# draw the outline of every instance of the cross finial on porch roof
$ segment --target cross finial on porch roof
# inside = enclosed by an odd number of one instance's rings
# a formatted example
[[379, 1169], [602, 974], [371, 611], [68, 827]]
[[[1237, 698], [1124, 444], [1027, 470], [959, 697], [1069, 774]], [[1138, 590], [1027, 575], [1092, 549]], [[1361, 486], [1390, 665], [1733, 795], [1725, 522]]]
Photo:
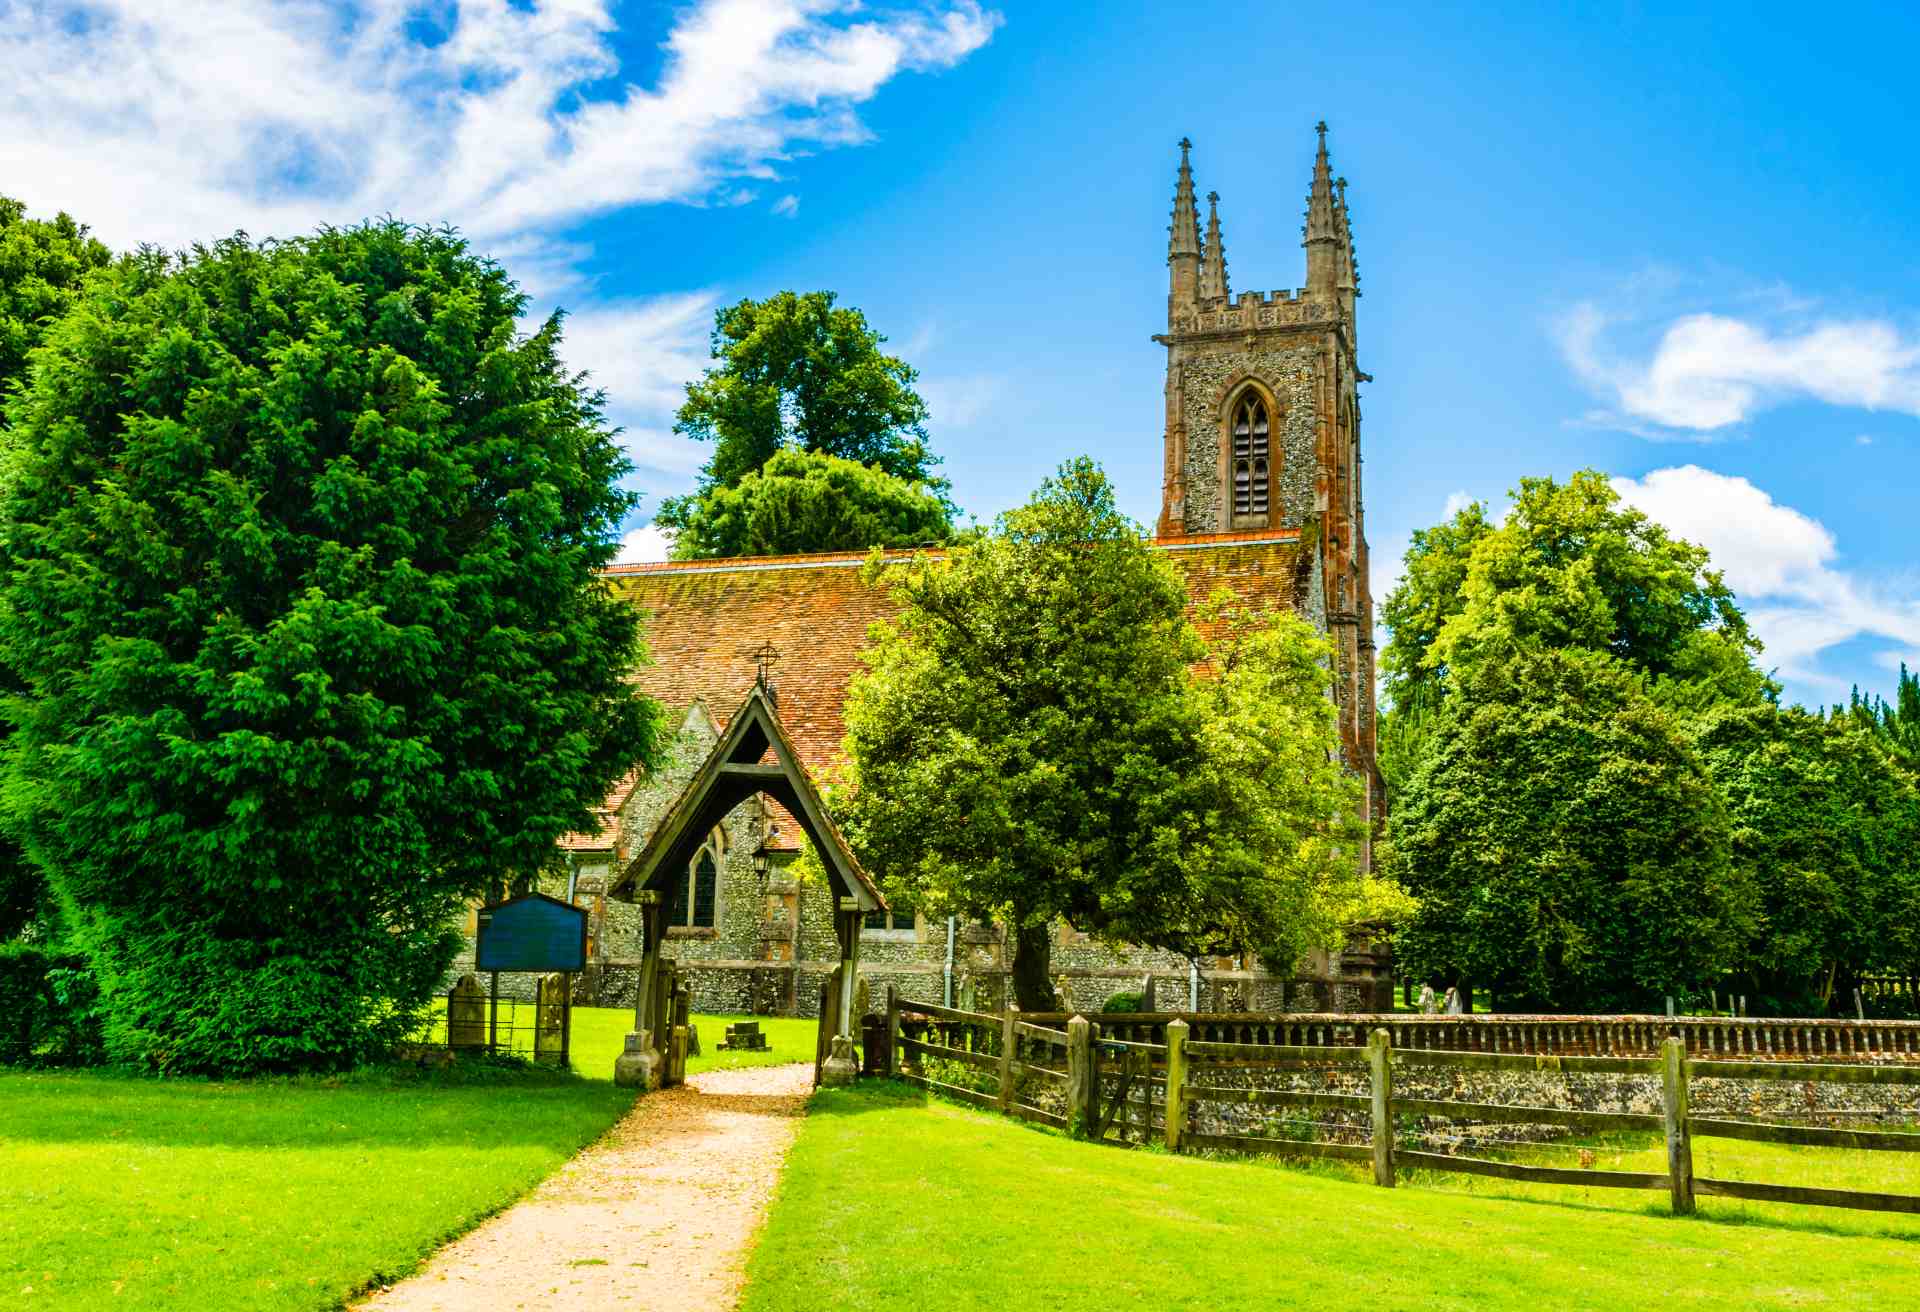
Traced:
[[772, 667], [780, 658], [780, 652], [768, 640], [748, 653], [757, 663], [756, 683], [764, 689], [770, 689], [771, 685], [770, 679]]

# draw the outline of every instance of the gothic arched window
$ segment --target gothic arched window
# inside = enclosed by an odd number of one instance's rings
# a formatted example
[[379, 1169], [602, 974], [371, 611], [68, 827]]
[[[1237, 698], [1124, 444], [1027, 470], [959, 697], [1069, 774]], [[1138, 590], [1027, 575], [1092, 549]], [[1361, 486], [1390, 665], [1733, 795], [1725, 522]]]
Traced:
[[668, 919], [669, 926], [688, 928], [712, 928], [716, 925], [719, 888], [719, 875], [725, 859], [725, 837], [723, 828], [717, 827], [689, 863], [686, 878], [676, 883]]
[[1231, 418], [1231, 475], [1234, 517], [1266, 517], [1269, 507], [1270, 473], [1270, 417], [1264, 398], [1249, 388], [1234, 405]]

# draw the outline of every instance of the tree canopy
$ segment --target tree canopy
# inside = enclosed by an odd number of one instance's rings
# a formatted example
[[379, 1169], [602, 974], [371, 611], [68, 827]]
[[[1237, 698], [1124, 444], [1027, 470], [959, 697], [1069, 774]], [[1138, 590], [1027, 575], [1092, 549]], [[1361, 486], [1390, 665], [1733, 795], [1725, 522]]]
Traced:
[[505, 876], [549, 862], [560, 833], [583, 825], [613, 779], [657, 752], [656, 713], [625, 681], [639, 652], [636, 616], [598, 579], [632, 499], [617, 487], [626, 468], [599, 404], [560, 363], [558, 318], [523, 337], [515, 327], [526, 301], [506, 274], [451, 234], [388, 221], [261, 245], [237, 236], [175, 258], [149, 251], [92, 277], [43, 344], [28, 385], [9, 405], [14, 442], [0, 504], [0, 657], [25, 680], [6, 761], [6, 802], [99, 973], [113, 1056], [175, 1071], [337, 1067], [369, 1055], [408, 1027], [453, 958], [459, 909]]
[[1048, 943], [1057, 919], [1108, 941], [1147, 944], [1190, 954], [1254, 950], [1285, 969], [1309, 947], [1327, 943], [1359, 892], [1357, 784], [1340, 766], [1323, 642], [1293, 615], [1239, 616], [1231, 638], [1210, 649], [1187, 618], [1183, 583], [1116, 506], [1108, 479], [1089, 459], [1067, 463], [1026, 505], [1003, 516], [983, 540], [907, 566], [883, 566], [906, 607], [896, 624], [881, 629], [846, 702], [851, 775], [840, 799], [850, 837], [874, 870], [926, 911], [1005, 919], [1015, 930], [1014, 985], [1022, 1008], [1052, 1005]]
[[1854, 722], [1869, 730], [1911, 770], [1920, 771], [1920, 674], [1910, 671], [1903, 661], [1900, 667], [1894, 700], [1890, 702], [1879, 696], [1864, 697], [1856, 687], [1851, 696], [1847, 712]]
[[927, 406], [913, 387], [917, 372], [904, 361], [881, 350], [886, 339], [870, 327], [860, 310], [837, 306], [834, 292], [781, 292], [762, 300], [746, 299], [716, 311], [710, 347], [715, 363], [687, 387], [687, 397], [677, 414], [676, 433], [715, 445], [694, 494], [664, 501], [657, 521], [677, 534], [722, 512], [703, 512], [702, 503], [721, 491], [735, 488], [784, 449], [833, 456], [868, 466], [907, 484], [917, 484], [944, 500], [948, 485], [932, 473], [939, 462], [926, 445]]
[[1419, 903], [1397, 940], [1399, 958], [1410, 973], [1489, 987], [1504, 1010], [1641, 1009], [1668, 995], [1699, 996], [1736, 961], [1755, 928], [1752, 893], [1731, 862], [1728, 811], [1675, 718], [1646, 695], [1643, 676], [1603, 651], [1522, 647], [1508, 657], [1458, 672], [1426, 754], [1396, 806], [1388, 869]]
[[[0, 431], [6, 426], [4, 400], [24, 379], [28, 354], [70, 303], [87, 274], [110, 263], [112, 255], [106, 246], [88, 235], [88, 228], [63, 212], [50, 221], [27, 219], [23, 203], [0, 195]], [[37, 924], [41, 933], [52, 909], [46, 897], [45, 879], [10, 837], [0, 836], [0, 940], [8, 939]], [[18, 680], [0, 666], [0, 690], [10, 694], [19, 690]]]
[[107, 246], [90, 236], [88, 228], [62, 211], [51, 220], [27, 219], [23, 202], [0, 195], [0, 401], [22, 377], [28, 352], [37, 344], [49, 324], [63, 313], [87, 274], [108, 264], [113, 257]]
[[675, 559], [689, 559], [922, 546], [944, 543], [952, 536], [951, 506], [924, 485], [903, 480], [874, 467], [824, 453], [782, 449], [732, 487], [716, 487], [691, 505], [672, 544]]
[[1820, 1014], [1837, 997], [1847, 999], [1862, 975], [1875, 970], [1907, 972], [1920, 965], [1920, 795], [1873, 734], [1845, 715], [1824, 719], [1799, 709], [1727, 706], [1714, 710], [1698, 725], [1696, 741], [1703, 760], [1731, 810], [1733, 861], [1759, 897], [1760, 924], [1741, 960], [1741, 992], [1775, 1014]]

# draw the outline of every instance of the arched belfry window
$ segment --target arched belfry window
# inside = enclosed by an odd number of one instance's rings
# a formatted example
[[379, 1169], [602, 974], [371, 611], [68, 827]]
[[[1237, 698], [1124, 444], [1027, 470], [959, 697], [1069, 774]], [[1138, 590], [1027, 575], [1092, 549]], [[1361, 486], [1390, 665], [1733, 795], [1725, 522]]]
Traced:
[[1234, 404], [1231, 416], [1231, 474], [1234, 518], [1263, 518], [1268, 514], [1270, 494], [1270, 414], [1264, 398], [1257, 391], [1248, 388]]

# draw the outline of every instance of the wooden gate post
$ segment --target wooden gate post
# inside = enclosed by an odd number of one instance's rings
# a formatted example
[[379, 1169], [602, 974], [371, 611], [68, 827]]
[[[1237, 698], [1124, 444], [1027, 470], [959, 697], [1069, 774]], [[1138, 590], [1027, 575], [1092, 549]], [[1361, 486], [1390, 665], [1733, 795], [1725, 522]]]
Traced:
[[1014, 1001], [1010, 994], [1007, 999], [1002, 1024], [1001, 1051], [999, 1055], [999, 1109], [1003, 1114], [1010, 1112], [1013, 1103], [1014, 1083], [1013, 1065], [1016, 1041]]
[[1184, 1092], [1187, 1062], [1185, 1047], [1189, 1030], [1188, 1022], [1183, 1019], [1175, 1019], [1166, 1026], [1167, 1055], [1165, 1077], [1166, 1081], [1164, 1105], [1165, 1145], [1169, 1150], [1179, 1151], [1185, 1133], [1187, 1112]]
[[1093, 1133], [1094, 1119], [1093, 1105], [1098, 1094], [1092, 1068], [1091, 1023], [1084, 1017], [1076, 1015], [1067, 1023], [1068, 1075], [1066, 1102], [1070, 1134], [1087, 1138]]
[[1386, 1028], [1376, 1028], [1369, 1036], [1367, 1047], [1371, 1092], [1372, 1159], [1374, 1184], [1384, 1187], [1394, 1187], [1393, 1126], [1391, 1111], [1391, 1036]]
[[1691, 1214], [1694, 1210], [1693, 1172], [1688, 1114], [1688, 1063], [1684, 1040], [1676, 1035], [1666, 1039], [1662, 1046], [1663, 1112], [1672, 1211], [1677, 1215]]
[[899, 1073], [899, 1047], [901, 1036], [898, 990], [896, 986], [889, 984], [887, 990], [886, 1013], [888, 1044], [883, 1070], [886, 1076], [893, 1077]]

